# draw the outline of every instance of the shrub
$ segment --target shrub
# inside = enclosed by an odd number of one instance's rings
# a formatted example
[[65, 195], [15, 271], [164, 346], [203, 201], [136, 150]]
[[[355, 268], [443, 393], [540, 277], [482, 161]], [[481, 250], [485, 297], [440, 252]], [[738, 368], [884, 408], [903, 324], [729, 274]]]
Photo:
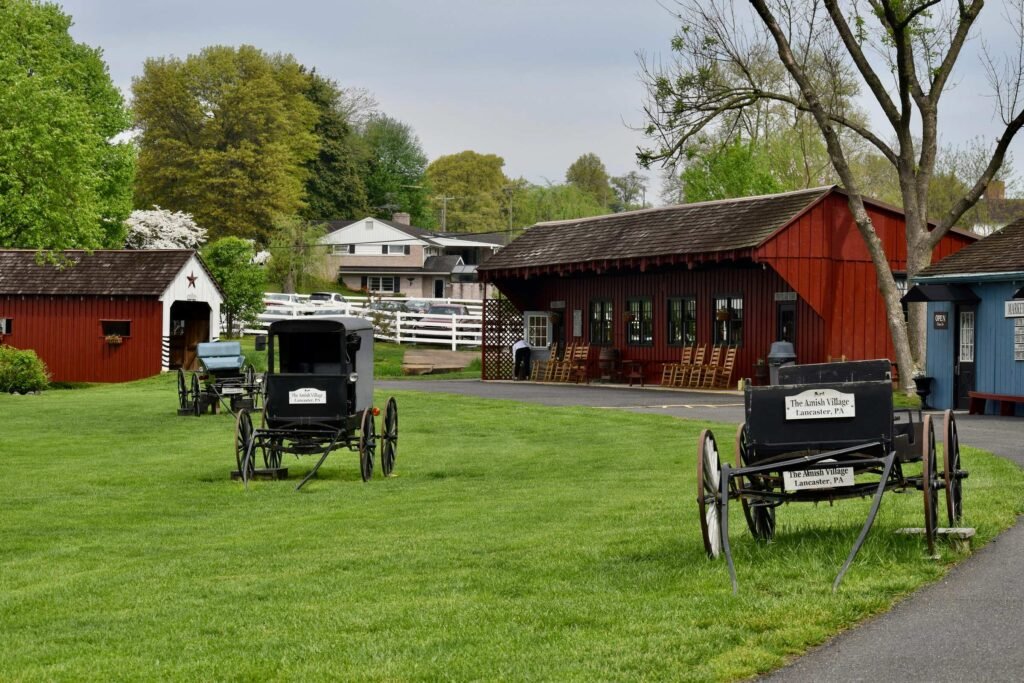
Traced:
[[41, 391], [47, 387], [49, 376], [45, 363], [31, 350], [21, 350], [5, 345], [0, 345], [0, 392], [18, 393], [22, 394]]

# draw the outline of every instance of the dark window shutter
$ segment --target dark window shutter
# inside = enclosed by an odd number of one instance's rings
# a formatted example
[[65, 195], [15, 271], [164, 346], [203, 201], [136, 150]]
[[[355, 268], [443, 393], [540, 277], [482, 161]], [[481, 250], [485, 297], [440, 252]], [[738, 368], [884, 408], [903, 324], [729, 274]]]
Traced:
[[404, 245], [404, 254], [406, 255], [410, 255], [411, 251], [411, 249], [410, 245]]
[[361, 276], [361, 289], [366, 289], [368, 284], [368, 280], [367, 276]]
[[382, 245], [381, 250], [382, 248], [382, 255], [388, 255], [388, 246], [386, 245]]

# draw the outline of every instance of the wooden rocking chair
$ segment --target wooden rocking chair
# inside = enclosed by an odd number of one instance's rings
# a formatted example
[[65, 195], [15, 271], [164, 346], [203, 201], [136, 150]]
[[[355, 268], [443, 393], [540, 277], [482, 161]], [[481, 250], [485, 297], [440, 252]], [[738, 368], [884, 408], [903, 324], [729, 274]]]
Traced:
[[713, 377], [713, 386], [717, 388], [729, 388], [734, 367], [737, 350], [737, 346], [731, 346], [727, 348], [724, 359], [721, 364], [715, 371]]
[[687, 346], [682, 349], [681, 358], [680, 363], [669, 363], [663, 364], [663, 372], [661, 380], [661, 386], [679, 386], [678, 382], [682, 382], [679, 378], [680, 373], [684, 372], [684, 369], [691, 364], [694, 348]]
[[714, 379], [720, 362], [723, 346], [715, 346], [712, 351], [712, 355], [708, 363], [700, 369], [700, 382], [699, 386], [702, 388], [712, 388]]
[[[696, 388], [699, 386], [700, 374], [700, 370], [703, 366], [706, 350], [706, 346], [699, 346], [696, 350], [692, 363], [686, 371], [687, 386], [691, 388]], [[681, 382], [679, 386], [683, 386]]]

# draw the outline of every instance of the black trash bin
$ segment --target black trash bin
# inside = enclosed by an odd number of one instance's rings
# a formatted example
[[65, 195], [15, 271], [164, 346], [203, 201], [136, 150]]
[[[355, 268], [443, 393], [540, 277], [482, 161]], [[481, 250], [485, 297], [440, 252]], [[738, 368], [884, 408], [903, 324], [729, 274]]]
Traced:
[[796, 360], [796, 356], [793, 343], [785, 341], [777, 341], [772, 343], [771, 349], [767, 357], [767, 361], [769, 368], [769, 380], [771, 385], [779, 385], [779, 368], [783, 366], [794, 365]]

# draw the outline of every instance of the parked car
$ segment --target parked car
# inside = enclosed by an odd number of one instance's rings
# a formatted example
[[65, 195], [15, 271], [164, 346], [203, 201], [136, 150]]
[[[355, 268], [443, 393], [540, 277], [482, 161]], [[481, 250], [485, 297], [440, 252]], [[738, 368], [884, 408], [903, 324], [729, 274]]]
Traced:
[[426, 313], [432, 304], [430, 301], [419, 299], [412, 299], [405, 302], [406, 309], [412, 313]]
[[425, 335], [440, 335], [449, 336], [452, 322], [452, 316], [466, 316], [470, 315], [467, 307], [462, 304], [431, 304], [422, 318], [410, 320], [408, 327], [418, 330], [418, 334]]
[[314, 292], [309, 295], [308, 300], [309, 303], [317, 306], [329, 305], [333, 306], [339, 304], [347, 304], [347, 299], [339, 293], [333, 292]]
[[407, 312], [408, 310], [405, 303], [401, 301], [373, 301], [366, 308], [366, 310], [371, 311]]
[[297, 294], [277, 293], [265, 293], [263, 299], [264, 307], [281, 306], [295, 306], [305, 304], [304, 298]]

